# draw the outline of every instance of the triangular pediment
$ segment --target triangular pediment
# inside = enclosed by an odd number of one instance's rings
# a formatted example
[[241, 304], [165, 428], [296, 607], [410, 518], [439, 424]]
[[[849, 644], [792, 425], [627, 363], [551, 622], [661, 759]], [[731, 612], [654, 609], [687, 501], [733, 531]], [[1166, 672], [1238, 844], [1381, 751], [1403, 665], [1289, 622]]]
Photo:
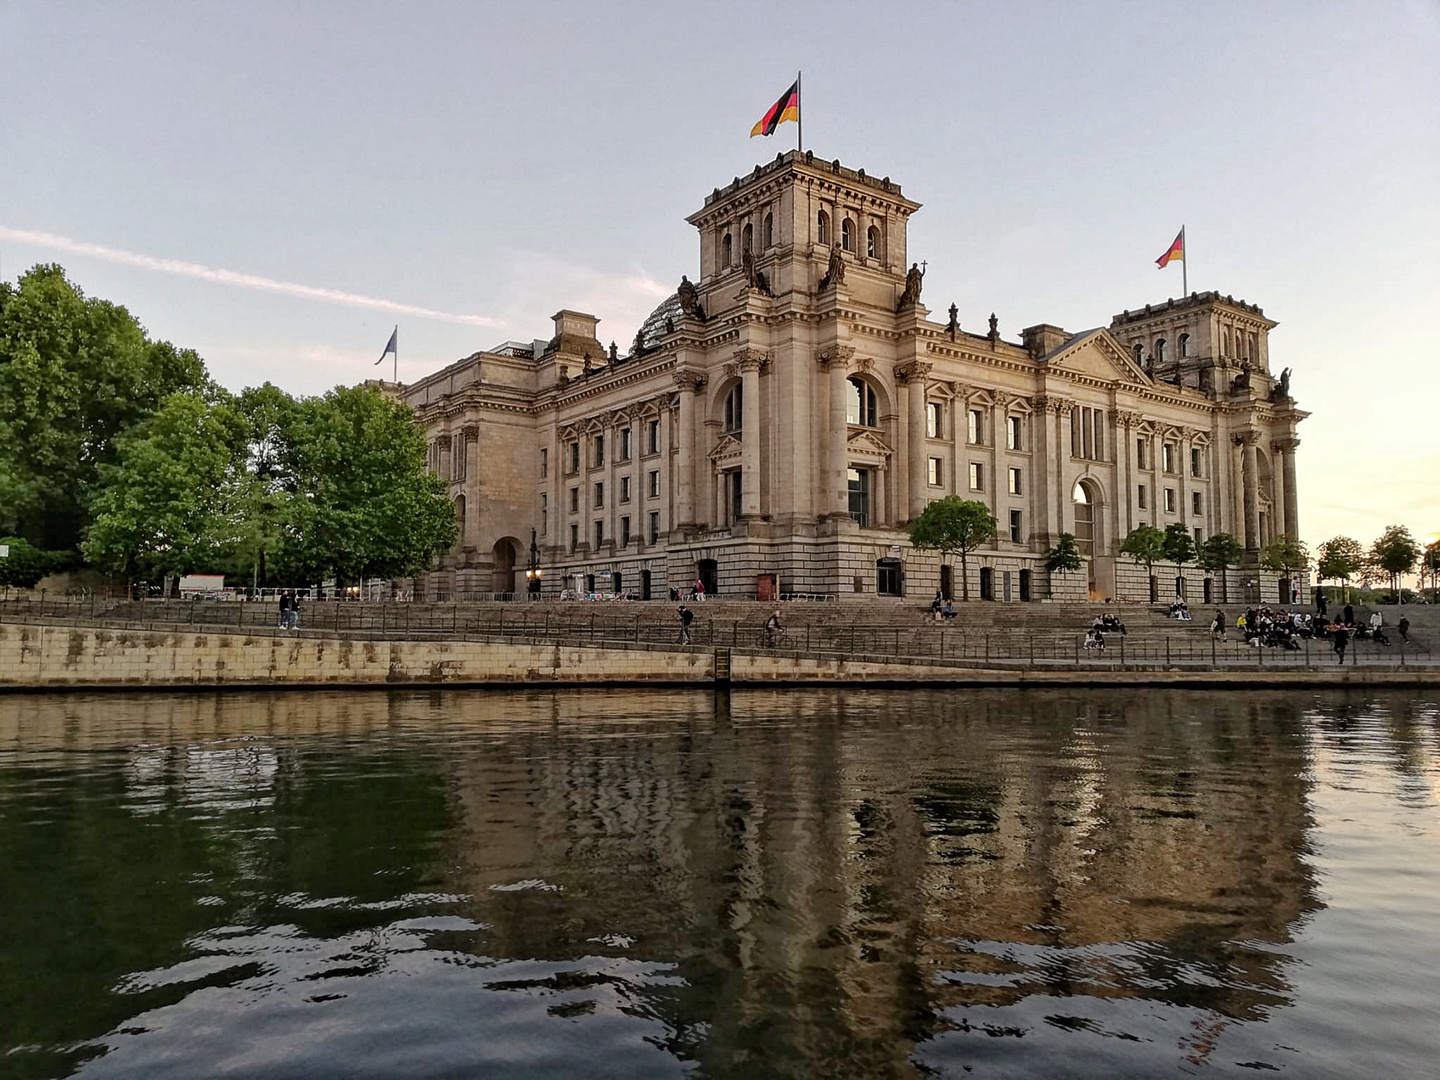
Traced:
[[847, 444], [850, 453], [866, 453], [883, 457], [890, 455], [891, 449], [875, 433], [866, 429], [852, 430], [848, 435]]
[[1099, 328], [1075, 336], [1042, 358], [1041, 362], [1052, 370], [1072, 373], [1109, 382], [1119, 382], [1142, 385], [1151, 381], [1107, 330]]
[[728, 458], [740, 456], [742, 449], [741, 441], [733, 435], [727, 434], [721, 436], [715, 447], [708, 456], [713, 460], [717, 461]]

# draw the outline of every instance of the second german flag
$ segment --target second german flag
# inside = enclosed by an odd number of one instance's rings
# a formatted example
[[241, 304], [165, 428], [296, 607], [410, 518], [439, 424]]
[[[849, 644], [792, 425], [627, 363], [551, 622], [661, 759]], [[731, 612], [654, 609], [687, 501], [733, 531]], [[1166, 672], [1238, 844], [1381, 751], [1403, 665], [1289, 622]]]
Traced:
[[773, 134], [780, 123], [788, 120], [798, 122], [800, 105], [799, 94], [799, 84], [798, 79], [777, 101], [754, 126], [750, 134], [752, 138], [758, 135], [769, 136]]

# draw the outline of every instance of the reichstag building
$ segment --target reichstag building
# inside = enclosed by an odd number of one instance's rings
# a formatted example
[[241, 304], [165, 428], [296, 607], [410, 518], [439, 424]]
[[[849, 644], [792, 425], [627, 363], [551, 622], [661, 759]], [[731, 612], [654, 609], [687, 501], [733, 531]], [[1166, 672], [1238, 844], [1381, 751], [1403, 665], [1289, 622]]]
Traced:
[[[793, 150], [712, 192], [688, 219], [699, 235], [699, 271], [651, 314], [627, 348], [601, 344], [596, 315], [561, 309], [551, 337], [475, 353], [415, 383], [396, 388], [427, 429], [433, 469], [448, 480], [461, 528], [458, 544], [414, 587], [421, 596], [468, 596], [523, 592], [535, 580], [546, 597], [569, 591], [660, 598], [699, 579], [718, 597], [812, 595], [842, 599], [961, 593], [957, 568], [909, 546], [905, 524], [933, 500], [954, 494], [986, 503], [999, 522], [995, 540], [969, 559], [969, 595], [998, 600], [1148, 598], [1146, 573], [1116, 551], [1135, 525], [1183, 523], [1198, 540], [1224, 530], [1243, 542], [1250, 563], [1276, 534], [1298, 535], [1295, 428], [1306, 415], [1290, 397], [1288, 372], [1272, 375], [1268, 354], [1269, 321], [1258, 306], [1210, 291], [1119, 314], [1107, 326], [1075, 332], [1044, 323], [1003, 338], [994, 317], [981, 333], [932, 316], [922, 302], [923, 272], [907, 255], [907, 222], [919, 208], [893, 181]], [[1087, 568], [1048, 580], [1044, 555], [1063, 531], [1077, 536]], [[1252, 567], [1236, 570], [1228, 595], [1246, 584], [1275, 582]], [[1201, 572], [1182, 570], [1191, 603], [1201, 599]]]

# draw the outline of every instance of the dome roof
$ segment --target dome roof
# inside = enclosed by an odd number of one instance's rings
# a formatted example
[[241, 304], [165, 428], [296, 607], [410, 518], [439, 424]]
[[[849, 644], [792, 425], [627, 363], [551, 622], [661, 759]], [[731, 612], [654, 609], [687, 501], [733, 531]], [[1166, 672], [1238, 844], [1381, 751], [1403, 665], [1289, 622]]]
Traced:
[[678, 322], [682, 315], [678, 292], [671, 295], [659, 304], [643, 322], [638, 335], [642, 349], [648, 350], [656, 348], [666, 332], [666, 319]]

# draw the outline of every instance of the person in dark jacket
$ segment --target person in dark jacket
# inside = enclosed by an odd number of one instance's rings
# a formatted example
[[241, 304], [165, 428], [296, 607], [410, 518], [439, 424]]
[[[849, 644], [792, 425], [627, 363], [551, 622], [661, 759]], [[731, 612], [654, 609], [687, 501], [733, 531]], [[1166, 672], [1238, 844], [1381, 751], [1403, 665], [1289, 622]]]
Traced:
[[1333, 647], [1337, 655], [1337, 662], [1343, 665], [1346, 651], [1350, 638], [1349, 631], [1343, 626], [1339, 626], [1333, 632], [1332, 639]]
[[1409, 643], [1408, 633], [1410, 628], [1410, 623], [1407, 617], [1402, 615], [1397, 625], [1397, 629], [1403, 642]]
[[692, 611], [683, 605], [678, 609], [678, 614], [680, 622], [680, 642], [683, 646], [691, 644], [691, 640], [689, 628], [693, 620], [694, 616]]
[[1346, 627], [1353, 626], [1355, 622], [1354, 617], [1354, 610], [1352, 605], [1346, 604], [1343, 610], [1342, 622]]

